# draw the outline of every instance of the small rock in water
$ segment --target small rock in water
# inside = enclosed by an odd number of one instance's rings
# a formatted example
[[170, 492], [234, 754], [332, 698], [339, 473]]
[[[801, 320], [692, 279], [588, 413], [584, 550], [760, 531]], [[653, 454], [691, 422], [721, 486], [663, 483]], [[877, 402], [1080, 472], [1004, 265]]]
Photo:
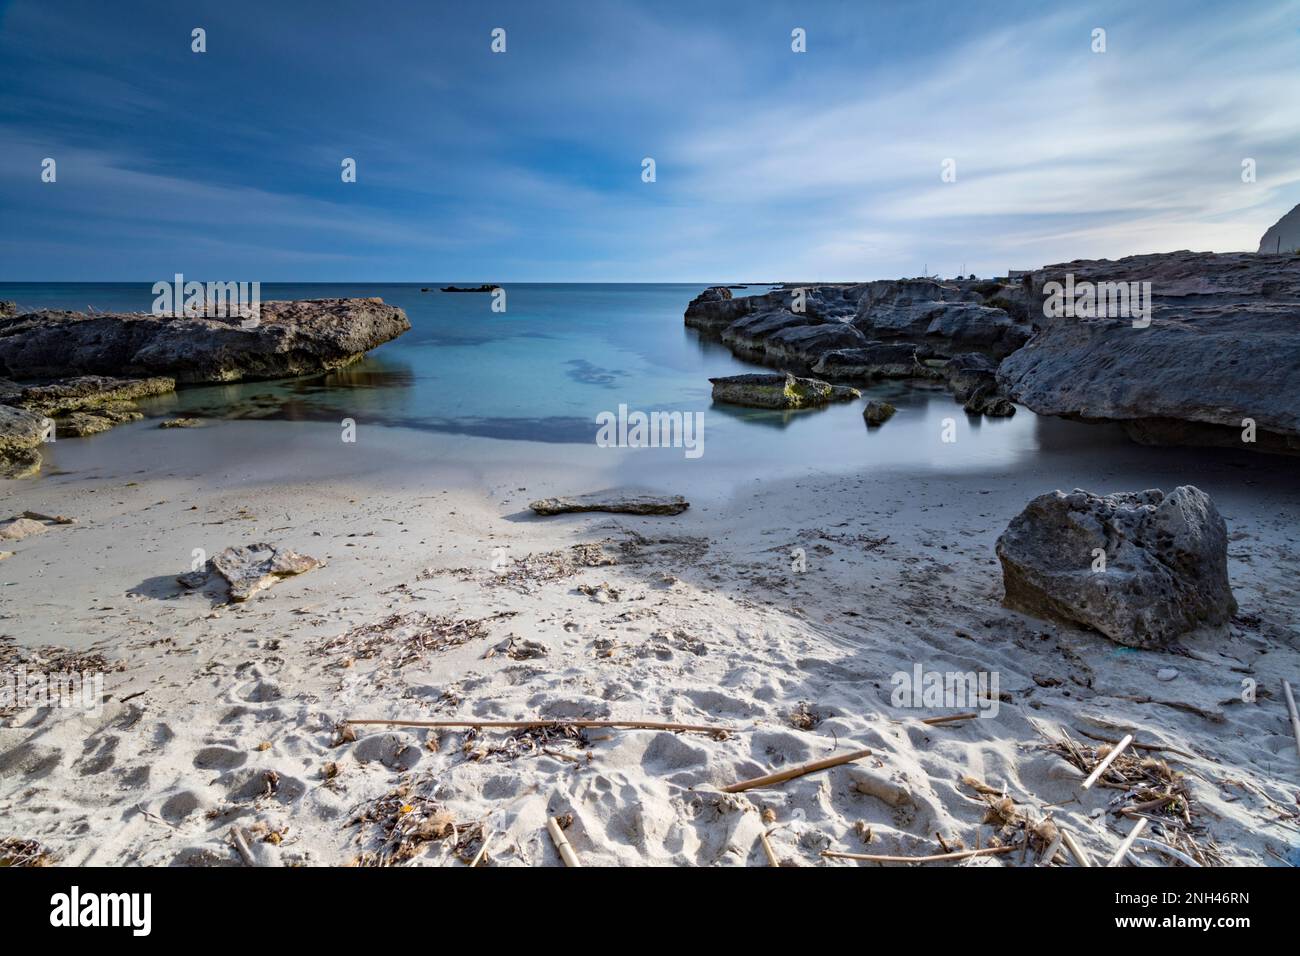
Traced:
[[191, 428], [202, 427], [204, 423], [203, 420], [190, 417], [181, 417], [162, 421], [159, 425], [160, 428], [168, 429], [173, 428]]
[[1178, 670], [1174, 668], [1162, 668], [1157, 673], [1157, 679], [1161, 681], [1171, 681], [1179, 676]]
[[873, 400], [868, 402], [864, 409], [863, 415], [864, 419], [869, 426], [879, 426], [892, 417], [896, 411], [896, 407], [887, 402]]

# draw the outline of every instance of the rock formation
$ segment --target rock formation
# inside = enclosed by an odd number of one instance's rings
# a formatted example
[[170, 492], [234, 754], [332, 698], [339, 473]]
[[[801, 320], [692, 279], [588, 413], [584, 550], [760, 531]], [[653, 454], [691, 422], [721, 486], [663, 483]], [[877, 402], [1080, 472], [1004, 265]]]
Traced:
[[834, 385], [819, 380], [797, 377], [788, 373], [753, 373], [709, 379], [713, 386], [712, 397], [715, 402], [762, 408], [787, 410], [818, 407], [836, 401], [846, 401], [860, 397], [860, 391], [850, 387]]
[[1208, 495], [1193, 486], [1180, 486], [1168, 495], [1158, 490], [1100, 496], [1079, 490], [1069, 494], [1059, 491], [1037, 497], [1012, 521], [997, 543], [996, 552], [1002, 566], [1007, 605], [1028, 614], [1077, 623], [1096, 630], [1122, 645], [1155, 649], [1202, 625], [1225, 625], [1237, 610], [1227, 576], [1227, 527]]
[[1300, 276], [1300, 257], [1181, 252], [1106, 260], [1081, 260], [1047, 267], [1031, 275], [1032, 297], [1041, 302], [1044, 284], [1073, 276], [1073, 283], [1150, 283], [1150, 326], [1130, 318], [1042, 317], [1041, 329], [1029, 343], [1002, 361], [997, 379], [1013, 399], [1038, 413], [1094, 422], [1121, 422], [1133, 439], [1146, 443], [1223, 445], [1257, 451], [1300, 453]]
[[182, 384], [290, 377], [321, 372], [349, 364], [369, 350], [405, 332], [411, 327], [404, 312], [375, 298], [265, 302], [258, 323], [246, 329], [241, 319], [159, 317], [144, 313], [113, 314], [44, 311], [0, 318], [0, 375], [21, 379], [91, 375], [128, 376], [169, 376]]
[[584, 495], [541, 499], [531, 502], [529, 506], [535, 513], [545, 516], [567, 513], [598, 512], [621, 513], [639, 515], [674, 515], [682, 513], [689, 507], [689, 502], [680, 495], [664, 496], [625, 493], [615, 491]]
[[1300, 205], [1297, 205], [1267, 230], [1261, 239], [1258, 254], [1294, 254], [1300, 251]]

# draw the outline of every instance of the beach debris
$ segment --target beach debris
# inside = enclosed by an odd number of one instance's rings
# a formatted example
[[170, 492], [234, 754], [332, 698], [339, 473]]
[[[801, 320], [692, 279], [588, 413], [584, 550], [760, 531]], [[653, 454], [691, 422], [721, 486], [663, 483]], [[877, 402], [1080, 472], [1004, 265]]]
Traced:
[[242, 829], [237, 825], [230, 827], [229, 835], [235, 848], [245, 865], [252, 867], [257, 865], [256, 861], [252, 853]]
[[944, 715], [922, 719], [920, 722], [924, 724], [934, 726], [976, 718], [980, 716], [978, 712], [967, 712], [953, 715]]
[[344, 661], [368, 660], [387, 655], [394, 657], [395, 668], [422, 659], [424, 655], [454, 647], [488, 636], [492, 621], [514, 616], [517, 612], [499, 612], [484, 618], [456, 618], [417, 611], [392, 614], [380, 621], [355, 626], [343, 634], [324, 641], [318, 648], [323, 653], [344, 652]]
[[890, 779], [881, 772], [871, 768], [858, 765], [849, 768], [848, 772], [855, 790], [863, 794], [874, 797], [893, 807], [900, 807], [914, 802], [912, 794], [907, 787]]
[[863, 416], [868, 426], [878, 427], [891, 418], [896, 413], [896, 407], [890, 403], [882, 401], [871, 400], [864, 407]]
[[355, 811], [347, 825], [363, 827], [371, 824], [376, 831], [371, 838], [371, 849], [362, 852], [354, 862], [361, 866], [391, 866], [404, 864], [425, 852], [429, 843], [450, 841], [450, 847], [459, 854], [482, 837], [482, 823], [458, 825], [453, 815], [438, 801], [417, 792], [417, 782], [408, 777], [388, 793]]
[[348, 726], [373, 725], [438, 728], [476, 728], [523, 729], [552, 727], [644, 729], [704, 733], [723, 740], [739, 728], [657, 721], [604, 719], [552, 719], [511, 721], [507, 720], [431, 720], [371, 719], [348, 719], [341, 723]]
[[0, 551], [0, 561], [5, 560], [14, 556], [15, 552], [9, 551]]
[[1062, 845], [1064, 840], [1064, 833], [1058, 829], [1057, 834], [1042, 855], [1037, 865], [1040, 867], [1046, 867], [1052, 865], [1056, 856]]
[[1079, 866], [1089, 868], [1093, 865], [1090, 857], [1078, 842], [1070, 831], [1064, 828], [1059, 828], [1064, 844], [1075, 859]]
[[24, 517], [16, 517], [0, 523], [0, 540], [15, 541], [20, 541], [32, 536], [45, 533], [48, 529], [45, 523]]
[[513, 660], [526, 660], [539, 658], [548, 655], [548, 648], [542, 643], [524, 639], [512, 635], [487, 650], [482, 657], [486, 659], [503, 653]]
[[1151, 848], [1165, 854], [1189, 867], [1201, 868], [1202, 864], [1184, 853], [1159, 841], [1141, 837], [1135, 837], [1132, 842], [1136, 844]]
[[821, 855], [826, 858], [845, 859], [878, 862], [917, 863], [942, 862], [980, 856], [1009, 853], [1021, 847], [1014, 845], [1007, 845], [973, 849], [961, 850], [951, 853], [917, 856], [854, 853], [825, 850]]
[[479, 848], [467, 866], [471, 868], [477, 867], [485, 855], [491, 842], [495, 835], [494, 831], [486, 831], [483, 835]]
[[558, 852], [566, 867], [581, 867], [582, 865], [575, 852], [564, 833], [565, 828], [572, 825], [573, 819], [571, 813], [563, 823], [560, 817], [549, 817], [547, 821], [547, 829]]
[[417, 580], [426, 580], [441, 574], [454, 574], [466, 579], [477, 579], [490, 586], [507, 586], [526, 593], [534, 591], [538, 586], [575, 575], [588, 568], [616, 565], [620, 561], [604, 549], [604, 543], [580, 543], [565, 549], [537, 554], [530, 554], [493, 568], [489, 575], [481, 568], [426, 569], [417, 576]]
[[1088, 790], [1095, 784], [1102, 774], [1120, 755], [1133, 741], [1133, 735], [1125, 735], [1118, 744], [1111, 747], [1087, 778], [1081, 785], [1081, 789]]
[[725, 793], [736, 793], [755, 788], [770, 786], [867, 757], [873, 753], [870, 749], [862, 749], [805, 764], [774, 773], [732, 784], [721, 789]]
[[789, 373], [748, 373], [739, 375], [711, 378], [713, 402], [761, 408], [785, 410], [818, 407], [832, 402], [853, 400], [862, 396], [859, 390], [846, 386], [835, 385], [815, 379], [797, 377]]
[[242, 603], [258, 592], [268, 588], [283, 578], [304, 573], [323, 566], [324, 561], [266, 543], [258, 543], [248, 546], [237, 546], [227, 548], [207, 561], [203, 569], [180, 575], [176, 578], [185, 588], [194, 589], [203, 587], [215, 573], [227, 582], [229, 601]]
[[55, 858], [52, 851], [36, 840], [11, 837], [0, 838], [0, 867], [44, 867], [52, 865]]
[[1011, 522], [996, 544], [996, 552], [1002, 566], [1006, 606], [1038, 617], [1064, 620], [1093, 628], [1118, 644], [1149, 649], [1161, 648], [1180, 635], [1204, 625], [1226, 625], [1238, 608], [1228, 581], [1226, 524], [1207, 494], [1187, 484], [1167, 494], [1155, 489], [1102, 496], [1080, 490], [1039, 495]]
[[1295, 738], [1298, 753], [1300, 753], [1300, 713], [1298, 713], [1296, 703], [1291, 685], [1285, 678], [1282, 682], [1293, 734]]
[[538, 499], [529, 503], [529, 508], [539, 515], [548, 516], [567, 513], [599, 512], [620, 513], [638, 515], [677, 515], [689, 508], [689, 502], [680, 495], [654, 495], [607, 491], [584, 495]]
[[769, 830], [761, 831], [759, 836], [762, 848], [770, 866], [775, 867], [780, 867], [781, 863], [775, 852], [770, 840], [770, 835], [776, 828]]
[[807, 701], [800, 701], [791, 711], [788, 717], [789, 723], [798, 730], [812, 731], [823, 719], [821, 714], [812, 710]]
[[1145, 817], [1139, 817], [1109, 861], [1104, 865], [1109, 868], [1118, 867], [1124, 860], [1135, 840], [1146, 828], [1148, 821]]

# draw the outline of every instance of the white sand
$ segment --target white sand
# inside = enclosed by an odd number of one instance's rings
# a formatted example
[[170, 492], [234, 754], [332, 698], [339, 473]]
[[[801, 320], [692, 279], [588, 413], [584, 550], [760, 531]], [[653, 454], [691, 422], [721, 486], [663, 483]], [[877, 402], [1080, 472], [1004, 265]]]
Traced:
[[[1131, 824], [1107, 812], [1120, 790], [1079, 791], [1082, 774], [1043, 746], [1042, 730], [1136, 737], [1196, 754], [1175, 764], [1186, 772], [1200, 839], [1234, 864], [1273, 865], [1300, 843], [1300, 765], [1281, 699], [1280, 678], [1300, 683], [1297, 631], [1300, 501], [1290, 464], [1267, 473], [1198, 463], [1197, 453], [1169, 452], [1165, 474], [1115, 458], [1052, 453], [1012, 475], [824, 476], [659, 489], [686, 493], [695, 505], [680, 517], [530, 516], [525, 504], [542, 495], [589, 492], [637, 475], [636, 455], [550, 447], [541, 470], [515, 466], [511, 443], [458, 439], [436, 469], [419, 466], [415, 434], [391, 433], [381, 455], [312, 452], [312, 426], [251, 422], [186, 432], [119, 432], [60, 448], [53, 464], [72, 473], [3, 485], [3, 511], [74, 515], [78, 522], [7, 546], [16, 555], [0, 563], [0, 633], [24, 647], [63, 645], [121, 661], [104, 685], [112, 699], [97, 718], [70, 711], [20, 710], [0, 730], [0, 835], [38, 839], [70, 864], [239, 863], [226, 835], [234, 822], [248, 830], [261, 864], [343, 864], [377, 848], [378, 827], [348, 820], [407, 779], [464, 825], [480, 822], [497, 833], [486, 857], [492, 865], [557, 865], [545, 817], [573, 813], [568, 839], [586, 864], [767, 864], [758, 838], [772, 810], [776, 853], [789, 863], [832, 865], [820, 851], [935, 854], [936, 836], [973, 848], [987, 805], [960, 780], [966, 774], [1002, 789], [1036, 819], [1050, 811], [1097, 858], [1108, 857]], [[1183, 654], [1124, 651], [1100, 636], [1005, 611], [993, 541], [1032, 496], [1059, 487], [1127, 491], [1182, 482], [1208, 490], [1229, 522], [1232, 579], [1245, 624], [1185, 641]], [[727, 739], [631, 729], [492, 754], [508, 735], [359, 728], [358, 742], [332, 747], [337, 720], [362, 717], [453, 719], [616, 717], [718, 724], [739, 729]], [[242, 606], [222, 606], [174, 584], [193, 552], [264, 540], [327, 560], [327, 567], [280, 583]], [[890, 676], [920, 663], [929, 670], [996, 671], [1005, 701], [995, 717], [930, 728], [918, 720], [945, 711], [893, 709]], [[397, 645], [343, 667], [349, 649], [321, 650], [352, 627], [410, 613], [492, 619], [488, 635], [396, 665]], [[908, 788], [912, 801], [897, 807], [857, 791], [848, 765], [733, 797], [718, 790], [732, 782], [863, 746], [875, 753], [860, 765]], [[618, 561], [524, 588], [493, 573], [504, 562], [602, 540]], [[266, 443], [255, 472], [225, 464], [229, 443]], [[788, 716], [802, 701], [824, 718], [812, 730], [795, 729]], [[448, 864], [451, 841], [432, 841], [414, 863]], [[1016, 865], [1019, 853], [965, 861], [966, 866]], [[1243, 678], [1259, 682], [1259, 703], [1241, 702]], [[485, 653], [514, 636], [519, 657]], [[474, 468], [449, 456], [477, 442]], [[806, 550], [807, 571], [791, 571], [793, 548]], [[1190, 704], [1202, 713], [1131, 697]]]

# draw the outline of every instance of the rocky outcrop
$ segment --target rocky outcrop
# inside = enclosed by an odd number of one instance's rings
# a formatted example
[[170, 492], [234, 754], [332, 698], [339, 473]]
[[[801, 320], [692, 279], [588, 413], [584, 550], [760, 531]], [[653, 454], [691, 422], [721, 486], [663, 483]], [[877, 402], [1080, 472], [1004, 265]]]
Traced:
[[1002, 566], [1007, 606], [1032, 615], [1077, 623], [1096, 630], [1122, 645], [1155, 649], [1202, 625], [1226, 625], [1237, 609], [1227, 577], [1227, 527], [1209, 497], [1194, 486], [1180, 486], [1168, 495], [1158, 490], [1100, 496], [1079, 490], [1068, 494], [1059, 491], [1037, 497], [1011, 523], [995, 545]]
[[1001, 362], [997, 378], [1010, 397], [1037, 413], [1093, 422], [1121, 422], [1133, 438], [1146, 443], [1223, 445], [1254, 451], [1300, 454], [1300, 309], [1300, 256], [1261, 256], [1249, 253], [1219, 254], [1184, 251], [1111, 260], [1081, 260], [1047, 267], [1030, 276], [1034, 297], [1042, 304], [1045, 283], [1072, 277], [1076, 290], [1083, 283], [1150, 283], [1150, 321], [1129, 316], [1101, 318], [1043, 317], [1033, 340]]
[[908, 279], [865, 283], [788, 286], [764, 294], [735, 298], [725, 286], [707, 289], [688, 304], [684, 318], [686, 325], [718, 338], [740, 357], [786, 370], [821, 375], [841, 381], [866, 383], [881, 378], [938, 379], [937, 366], [946, 355], [977, 350], [997, 359], [1026, 342], [1033, 329], [1024, 319], [1023, 291], [1010, 285], [972, 280]]
[[40, 449], [45, 437], [45, 416], [12, 406], [0, 404], [0, 479], [25, 477], [39, 470], [41, 463]]
[[860, 397], [860, 392], [853, 388], [835, 385], [819, 380], [797, 377], [791, 374], [755, 373], [709, 379], [713, 386], [712, 397], [715, 402], [761, 408], [789, 410], [818, 407], [836, 401], [845, 401]]
[[0, 318], [0, 375], [23, 379], [77, 375], [166, 376], [183, 383], [221, 382], [288, 377], [317, 373], [349, 364], [371, 349], [407, 331], [411, 327], [403, 311], [374, 298], [263, 302], [258, 323], [247, 329], [240, 318], [159, 317], [144, 313], [112, 314], [45, 311]]
[[1266, 231], [1261, 239], [1258, 254], [1291, 254], [1300, 253], [1300, 205], [1297, 205]]
[[682, 513], [689, 507], [689, 502], [680, 495], [662, 496], [616, 492], [602, 492], [587, 495], [546, 498], [531, 502], [529, 506], [535, 513], [545, 516], [567, 513], [599, 512], [620, 513], [638, 515], [674, 515]]
[[16, 302], [9, 300], [0, 300], [0, 317], [8, 317], [18, 314], [18, 307]]
[[0, 401], [23, 408], [44, 418], [52, 418], [56, 424], [56, 437], [82, 437], [99, 433], [123, 422], [138, 420], [143, 416], [135, 404], [136, 399], [172, 392], [176, 383], [172, 378], [126, 379], [104, 376], [79, 376], [43, 384], [19, 385], [10, 382], [0, 395]]
[[811, 368], [812, 373], [834, 380], [866, 384], [876, 380], [893, 379], [941, 379], [941, 371], [928, 362], [931, 351], [928, 347], [902, 342], [870, 342], [860, 347], [831, 350], [821, 355]]

